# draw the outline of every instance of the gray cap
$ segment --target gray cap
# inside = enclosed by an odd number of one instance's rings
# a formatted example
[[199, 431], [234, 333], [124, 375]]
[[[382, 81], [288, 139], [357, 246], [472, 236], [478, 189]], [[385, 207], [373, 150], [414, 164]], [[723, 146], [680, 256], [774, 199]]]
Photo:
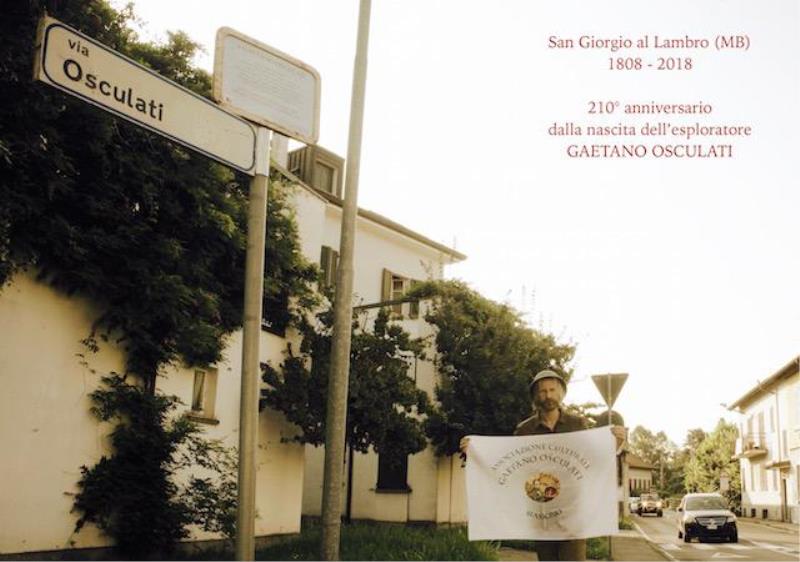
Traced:
[[532, 395], [537, 382], [543, 379], [554, 379], [558, 380], [561, 384], [565, 392], [567, 388], [567, 384], [565, 380], [562, 376], [555, 372], [551, 370], [542, 370], [536, 374], [529, 386], [529, 390]]

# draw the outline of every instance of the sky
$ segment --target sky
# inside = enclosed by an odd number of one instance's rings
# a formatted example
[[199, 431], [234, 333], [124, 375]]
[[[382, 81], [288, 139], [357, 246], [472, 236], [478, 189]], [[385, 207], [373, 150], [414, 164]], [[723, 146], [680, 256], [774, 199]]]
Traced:
[[[629, 425], [665, 432], [679, 446], [691, 427], [712, 430], [720, 418], [738, 419], [720, 404], [733, 402], [800, 353], [800, 76], [800, 4], [793, 0], [649, 0], [519, 0], [375, 0], [372, 7], [364, 127], [358, 203], [469, 256], [465, 262], [448, 267], [447, 276], [461, 279], [489, 298], [508, 303], [523, 312], [530, 325], [578, 345], [568, 402], [601, 401], [590, 375], [623, 372], [630, 374], [615, 406]], [[266, 0], [262, 1], [134, 0], [141, 39], [164, 41], [168, 30], [182, 30], [206, 49], [195, 62], [211, 72], [216, 30], [226, 25], [313, 66], [321, 76], [320, 145], [345, 157], [358, 11], [357, 0]], [[751, 126], [750, 137], [716, 137], [690, 140], [632, 137], [558, 137], [547, 134], [553, 124], [641, 126], [648, 121], [681, 124]], [[732, 144], [732, 158], [570, 158], [567, 145], [645, 143], [656, 144]], [[711, 114], [658, 116], [623, 115], [624, 104], [707, 104]], [[649, 49], [582, 48], [576, 43], [581, 35], [600, 40], [651, 37]], [[662, 38], [707, 38], [708, 49], [652, 49], [654, 36]], [[747, 35], [748, 50], [716, 50], [717, 35]], [[658, 58], [691, 58], [692, 70], [657, 70]], [[642, 58], [642, 70], [610, 70], [616, 58]], [[612, 102], [612, 114], [588, 114], [592, 102]], [[574, 48], [548, 48], [550, 37], [575, 40]]]

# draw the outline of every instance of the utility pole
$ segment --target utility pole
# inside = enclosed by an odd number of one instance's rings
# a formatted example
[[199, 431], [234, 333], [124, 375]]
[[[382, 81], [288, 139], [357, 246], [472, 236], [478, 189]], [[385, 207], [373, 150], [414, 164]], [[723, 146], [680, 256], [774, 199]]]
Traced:
[[323, 488], [321, 560], [339, 560], [341, 525], [343, 468], [348, 385], [350, 358], [352, 311], [352, 291], [354, 267], [353, 258], [355, 228], [365, 92], [371, 0], [361, 0], [352, 89], [349, 134], [340, 243], [340, 258], [337, 274], [334, 304], [334, 322], [327, 404], [325, 456]]

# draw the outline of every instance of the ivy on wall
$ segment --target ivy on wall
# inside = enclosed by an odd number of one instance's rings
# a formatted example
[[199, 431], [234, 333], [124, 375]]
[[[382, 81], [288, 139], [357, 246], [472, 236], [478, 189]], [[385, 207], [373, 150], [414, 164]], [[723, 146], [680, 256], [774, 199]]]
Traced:
[[[213, 442], [203, 440], [190, 420], [173, 416], [178, 399], [157, 393], [155, 381], [166, 364], [206, 365], [220, 360], [226, 336], [241, 325], [242, 318], [248, 178], [31, 78], [37, 22], [46, 9], [51, 15], [200, 95], [210, 95], [211, 77], [191, 63], [199, 46], [182, 33], [172, 33], [165, 44], [141, 42], [129, 26], [134, 17], [130, 6], [118, 11], [102, 0], [18, 1], [5, 3], [0, 24], [0, 288], [20, 271], [30, 270], [59, 291], [88, 297], [102, 310], [85, 342], [93, 350], [101, 339], [113, 341], [125, 351], [127, 375], [109, 375], [91, 396], [98, 419], [115, 423], [111, 438], [113, 454], [84, 469], [74, 507], [79, 514], [78, 529], [91, 520], [112, 537], [122, 554], [136, 558], [169, 551], [175, 541], [186, 536], [188, 525], [199, 525], [210, 530], [230, 531], [226, 518], [236, 486], [226, 475], [231, 467]], [[272, 330], [282, 332], [315, 298], [316, 266], [308, 263], [300, 251], [295, 218], [289, 204], [291, 186], [275, 174], [270, 181], [264, 292], [265, 321]], [[191, 477], [185, 486], [176, 485], [175, 472], [190, 465], [204, 467], [217, 474], [213, 482]]]
[[[168, 141], [31, 79], [33, 47], [37, 21], [43, 7], [38, 2], [16, 2], [0, 22], [0, 225], [0, 283], [6, 283], [18, 269], [35, 266], [41, 279], [69, 294], [80, 293], [101, 304], [103, 312], [94, 325], [100, 337], [115, 337], [126, 350], [127, 370], [143, 378], [151, 392], [160, 366], [180, 359], [190, 365], [205, 365], [219, 360], [225, 335], [241, 325], [248, 179]], [[133, 16], [129, 8], [118, 13], [101, 0], [57, 2], [53, 15], [201, 95], [210, 93], [211, 77], [190, 65], [198, 46], [182, 33], [171, 34], [166, 45], [140, 43], [127, 25]], [[305, 261], [299, 249], [296, 222], [287, 202], [289, 185], [283, 181], [271, 181], [264, 293], [266, 323], [281, 332], [293, 318], [292, 306], [303, 306], [313, 300], [316, 268]]]

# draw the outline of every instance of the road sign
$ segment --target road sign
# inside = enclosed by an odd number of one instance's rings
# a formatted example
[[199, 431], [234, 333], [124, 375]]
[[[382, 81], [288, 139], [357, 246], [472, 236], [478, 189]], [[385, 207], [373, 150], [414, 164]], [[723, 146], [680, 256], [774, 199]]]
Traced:
[[188, 147], [226, 165], [254, 175], [256, 129], [244, 120], [223, 110], [211, 101], [196, 94], [53, 18], [45, 17], [40, 24], [37, 40], [39, 55], [36, 60], [35, 78], [83, 100]]
[[615, 402], [628, 377], [628, 373], [620, 373], [616, 374], [593, 375], [592, 379], [600, 392], [607, 406], [611, 408]]
[[224, 27], [218, 30], [216, 38], [214, 73], [214, 99], [229, 111], [300, 141], [315, 145], [319, 136], [320, 75], [314, 68], [276, 49], [229, 28]]

